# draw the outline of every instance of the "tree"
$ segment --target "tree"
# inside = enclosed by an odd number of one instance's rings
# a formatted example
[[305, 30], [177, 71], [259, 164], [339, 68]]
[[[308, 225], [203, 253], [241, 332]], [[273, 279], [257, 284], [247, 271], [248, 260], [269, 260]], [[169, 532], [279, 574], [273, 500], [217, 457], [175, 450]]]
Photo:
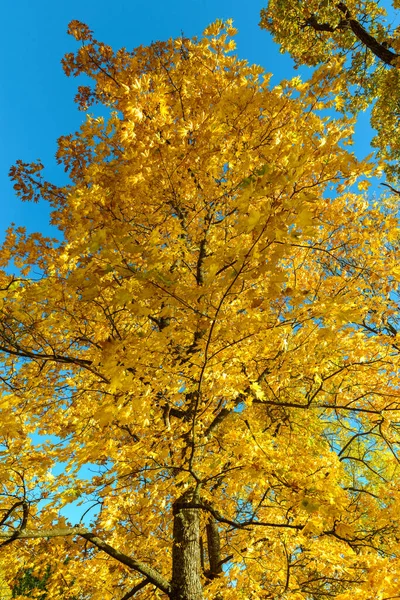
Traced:
[[46, 584], [50, 574], [50, 569], [48, 565], [42, 574], [42, 571], [39, 577], [32, 572], [32, 569], [25, 569], [21, 570], [19, 578], [13, 588], [10, 597], [15, 598], [26, 597], [30, 598], [34, 597], [40, 600], [44, 600], [47, 596], [46, 589]]
[[[315, 77], [330, 75], [336, 74], [336, 85], [331, 91], [336, 109], [356, 113], [372, 104], [371, 125], [378, 131], [372, 143], [378, 150], [378, 154], [385, 162], [386, 173], [391, 180], [397, 179], [400, 173], [399, 161], [400, 155], [399, 121], [400, 93], [400, 26], [393, 27], [385, 9], [377, 1], [371, 0], [340, 2], [325, 0], [315, 0], [305, 2], [301, 0], [269, 0], [268, 5], [261, 13], [261, 27], [267, 29], [281, 46], [283, 52], [288, 51], [299, 65], [320, 66]], [[399, 1], [393, 0], [393, 10], [399, 9]]]
[[[71, 183], [61, 188], [42, 178], [42, 165], [18, 163], [11, 171], [17, 193], [25, 200], [46, 199], [53, 206], [52, 223], [62, 231], [62, 242], [10, 228], [2, 250], [0, 351], [2, 355], [1, 534], [11, 581], [22, 563], [28, 568], [51, 564], [46, 587], [49, 599], [166, 598], [181, 600], [259, 598], [363, 600], [395, 596], [398, 589], [398, 473], [399, 359], [397, 290], [399, 275], [397, 260], [398, 227], [396, 198], [390, 195], [374, 202], [363, 192], [375, 167], [346, 151], [352, 124], [317, 116], [300, 81], [270, 89], [267, 74], [233, 56], [232, 24], [214, 23], [199, 40], [178, 39], [117, 53], [95, 40], [88, 27], [74, 20], [69, 29], [82, 46], [63, 60], [66, 74], [90, 76], [93, 86], [80, 88], [77, 101], [84, 110], [95, 101], [109, 108], [109, 119], [89, 115], [78, 133], [59, 139], [58, 158], [69, 174]], [[82, 504], [82, 520], [74, 528], [58, 512], [71, 502]], [[50, 471], [57, 463], [66, 467], [60, 476]]]

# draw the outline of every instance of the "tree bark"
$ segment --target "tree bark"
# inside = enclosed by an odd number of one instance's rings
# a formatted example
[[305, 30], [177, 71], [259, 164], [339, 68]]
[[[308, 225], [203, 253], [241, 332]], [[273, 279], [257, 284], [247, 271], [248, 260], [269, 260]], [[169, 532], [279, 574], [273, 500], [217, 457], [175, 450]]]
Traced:
[[209, 521], [206, 526], [207, 538], [208, 549], [209, 565], [210, 566], [209, 575], [210, 578], [214, 578], [222, 573], [222, 565], [220, 545], [220, 537], [219, 532], [218, 525], [214, 517], [212, 515]]
[[370, 49], [372, 53], [389, 66], [393, 66], [393, 62], [399, 55], [393, 52], [375, 39], [356, 19], [353, 19], [347, 7], [344, 3], [340, 2], [337, 5], [339, 9], [345, 16], [351, 29], [355, 35], [366, 47]]
[[315, 15], [308, 18], [304, 25], [311, 26], [314, 30], [319, 31], [334, 32], [346, 28], [350, 28], [355, 36], [376, 56], [388, 66], [394, 66], [394, 60], [400, 56], [388, 48], [383, 44], [377, 41], [357, 20], [353, 18], [347, 6], [342, 2], [338, 2], [336, 6], [342, 13], [344, 17], [337, 26], [333, 26], [328, 23], [319, 23]]
[[170, 600], [203, 600], [202, 585], [201, 576], [202, 578], [200, 540], [200, 509], [196, 508], [185, 508], [185, 502], [191, 498], [184, 495], [173, 506], [174, 519], [173, 536], [172, 575]]

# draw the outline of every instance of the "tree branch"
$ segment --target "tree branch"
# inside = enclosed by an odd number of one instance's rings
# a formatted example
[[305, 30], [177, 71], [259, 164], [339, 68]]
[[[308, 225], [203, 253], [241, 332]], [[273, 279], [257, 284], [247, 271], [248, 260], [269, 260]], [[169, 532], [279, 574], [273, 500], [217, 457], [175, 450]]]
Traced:
[[110, 556], [129, 567], [145, 576], [149, 581], [151, 583], [166, 594], [170, 594], [170, 583], [156, 570], [142, 562], [128, 556], [120, 552], [90, 532], [85, 533], [81, 533], [80, 536], [89, 541], [97, 547], [105, 552]]
[[146, 578], [136, 585], [128, 592], [123, 596], [121, 600], [128, 600], [132, 597], [139, 591], [148, 584], [150, 583], [149, 579]]
[[380, 185], [388, 187], [393, 192], [397, 194], [398, 195], [400, 195], [400, 190], [398, 190], [393, 187], [389, 184], [385, 183], [381, 183]]
[[304, 529], [305, 525], [297, 525], [285, 523], [277, 523], [258, 521], [251, 519], [247, 521], [239, 522], [226, 518], [209, 504], [207, 503], [183, 502], [179, 504], [179, 508], [187, 508], [185, 509], [196, 508], [201, 509], [210, 513], [218, 522], [227, 524], [238, 529], [244, 529], [250, 526], [259, 526], [279, 528], [286, 528], [298, 530]]
[[146, 577], [147, 583], [151, 583], [166, 594], [170, 594], [170, 583], [157, 571], [148, 565], [129, 556], [117, 550], [86, 529], [87, 528], [75, 527], [73, 528], [63, 528], [37, 531], [27, 530], [21, 530], [11, 535], [7, 533], [0, 532], [0, 539], [12, 540], [19, 539], [30, 539], [59, 537], [74, 536], [78, 535], [90, 542], [98, 548], [119, 562], [125, 565]]
[[12, 508], [8, 510], [6, 514], [1, 521], [1, 526], [5, 523], [7, 519], [17, 507], [21, 506], [23, 511], [22, 519], [19, 528], [13, 532], [11, 536], [9, 534], [5, 541], [0, 544], [0, 548], [11, 543], [18, 538], [20, 533], [25, 527], [27, 522], [29, 511], [27, 502], [24, 500], [22, 501], [16, 502]]
[[[88, 532], [87, 528], [75, 527], [73, 528], [64, 528], [44, 530], [26, 530], [26, 529], [19, 531], [17, 537], [13, 539], [34, 539], [43, 538], [64, 537], [69, 536], [82, 535]], [[0, 532], [0, 539], [9, 539], [13, 536], [8, 533]]]
[[328, 23], [319, 23], [315, 15], [313, 15], [305, 21], [305, 26], [310, 26], [316, 31], [324, 31], [332, 33], [338, 31], [349, 28], [357, 38], [377, 57], [388, 66], [394, 66], [393, 61], [400, 56], [396, 53], [390, 50], [383, 44], [382, 44], [365, 29], [356, 19], [352, 18], [350, 11], [346, 5], [342, 2], [338, 2], [336, 6], [339, 10], [344, 15], [344, 19], [341, 20], [338, 25], [333, 26]]
[[23, 358], [29, 358], [35, 360], [51, 361], [63, 364], [72, 364], [87, 369], [106, 383], [110, 383], [111, 382], [92, 367], [92, 361], [90, 360], [83, 359], [60, 355], [55, 353], [53, 354], [41, 354], [22, 349], [17, 346], [13, 349], [12, 349], [0, 344], [0, 351], [5, 352], [3, 353]]

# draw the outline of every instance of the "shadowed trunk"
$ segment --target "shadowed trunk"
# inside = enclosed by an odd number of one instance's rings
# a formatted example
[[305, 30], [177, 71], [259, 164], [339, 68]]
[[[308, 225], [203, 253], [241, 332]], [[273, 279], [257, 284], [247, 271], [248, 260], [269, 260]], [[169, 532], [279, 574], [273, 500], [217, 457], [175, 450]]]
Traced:
[[195, 508], [185, 508], [185, 502], [190, 499], [183, 496], [174, 505], [173, 553], [172, 558], [173, 562], [172, 571], [172, 584], [170, 596], [170, 600], [203, 600], [201, 576], [202, 576], [200, 542], [200, 510]]
[[212, 578], [216, 577], [222, 573], [222, 566], [220, 546], [220, 537], [217, 523], [213, 517], [211, 517], [206, 527], [207, 535], [208, 553], [210, 569], [208, 576]]

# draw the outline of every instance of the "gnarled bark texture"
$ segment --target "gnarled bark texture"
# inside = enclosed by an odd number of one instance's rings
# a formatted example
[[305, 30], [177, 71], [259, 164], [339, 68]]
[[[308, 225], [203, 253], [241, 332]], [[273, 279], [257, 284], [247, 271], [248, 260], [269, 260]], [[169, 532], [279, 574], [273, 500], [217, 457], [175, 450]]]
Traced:
[[170, 600], [203, 600], [201, 576], [202, 576], [200, 542], [200, 510], [196, 508], [186, 508], [184, 502], [188, 500], [184, 496], [174, 504], [173, 555], [173, 564]]

